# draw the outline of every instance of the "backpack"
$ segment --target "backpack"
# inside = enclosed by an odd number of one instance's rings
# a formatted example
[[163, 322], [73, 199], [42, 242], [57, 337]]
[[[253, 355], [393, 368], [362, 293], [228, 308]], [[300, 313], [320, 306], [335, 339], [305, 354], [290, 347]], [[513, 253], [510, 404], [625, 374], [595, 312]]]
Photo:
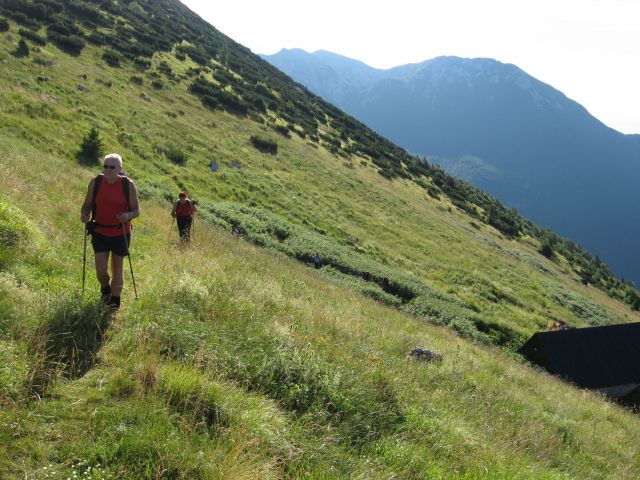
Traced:
[[188, 200], [188, 201], [181, 205], [178, 200], [177, 203], [176, 201], [175, 208], [176, 216], [182, 216], [177, 214], [179, 212], [183, 214], [186, 213], [186, 207], [188, 206], [189, 211], [188, 216], [192, 216], [194, 212], [194, 206], [193, 208], [194, 203], [192, 200]]
[[[92, 215], [92, 222], [95, 222], [96, 212], [96, 202], [95, 202], [99, 187], [104, 177], [104, 173], [100, 173], [95, 179], [93, 190]], [[125, 175], [119, 175], [122, 179], [122, 187], [127, 203], [128, 211], [132, 210], [131, 209], [130, 204], [130, 196], [129, 187], [130, 179]]]

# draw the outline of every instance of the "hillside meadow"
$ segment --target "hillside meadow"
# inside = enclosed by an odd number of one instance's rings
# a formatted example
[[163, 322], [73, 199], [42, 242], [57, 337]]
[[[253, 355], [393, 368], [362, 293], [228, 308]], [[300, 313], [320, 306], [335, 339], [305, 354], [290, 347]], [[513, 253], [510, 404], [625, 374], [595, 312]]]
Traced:
[[[127, 63], [116, 69], [101, 61], [101, 49], [90, 45], [77, 57], [65, 55], [49, 44], [21, 59], [11, 54], [17, 42], [0, 40], [0, 462], [0, 478], [224, 478], [594, 478], [631, 479], [640, 477], [639, 417], [591, 392], [579, 390], [528, 366], [513, 351], [518, 342], [558, 318], [574, 326], [638, 320], [638, 314], [594, 288], [582, 285], [562, 256], [551, 261], [538, 254], [539, 242], [527, 237], [512, 240], [463, 213], [445, 197], [434, 198], [411, 182], [384, 178], [366, 157], [339, 157], [296, 135], [286, 138], [240, 116], [204, 108], [181, 81], [165, 79], [162, 89], [150, 87], [151, 80]], [[87, 290], [81, 298], [83, 232], [78, 211], [88, 182], [100, 169], [79, 165], [74, 156], [91, 125], [98, 128], [107, 151], [119, 151], [142, 196], [142, 216], [136, 220], [132, 259], [140, 298], [136, 301], [127, 271], [123, 309], [112, 319], [95, 302], [98, 290], [89, 253]], [[375, 292], [348, 273], [354, 264], [390, 275], [392, 285], [416, 285], [436, 316], [421, 315], [418, 304], [398, 306], [388, 292]], [[168, 201], [184, 188], [200, 201], [202, 216], [196, 220], [194, 246], [181, 249], [171, 228]], [[435, 325], [448, 307], [512, 339], [498, 348], [492, 338], [477, 340], [456, 329]], [[331, 267], [313, 271], [290, 239], [302, 239], [334, 262]], [[442, 353], [444, 362], [425, 364], [406, 360], [407, 352], [418, 345]], [[278, 143], [277, 155], [262, 154], [249, 143], [251, 135], [268, 136]], [[152, 63], [167, 62], [178, 80], [193, 64], [158, 53]], [[233, 239], [227, 226], [237, 219], [247, 228], [246, 237]], [[188, 156], [185, 166], [172, 162], [167, 155], [173, 148]], [[208, 165], [216, 159], [222, 168], [214, 174]], [[130, 81], [135, 74], [143, 78], [143, 85]]]

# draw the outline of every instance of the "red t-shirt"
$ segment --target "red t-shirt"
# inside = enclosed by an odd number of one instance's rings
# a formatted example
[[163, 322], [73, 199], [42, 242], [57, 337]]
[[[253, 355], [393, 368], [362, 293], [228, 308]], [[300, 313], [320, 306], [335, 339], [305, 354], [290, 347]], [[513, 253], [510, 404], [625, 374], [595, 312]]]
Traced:
[[[123, 234], [122, 228], [116, 216], [119, 213], [127, 212], [130, 210], [122, 186], [123, 176], [118, 176], [116, 182], [109, 184], [106, 178], [103, 178], [100, 184], [95, 198], [96, 212], [96, 223], [103, 225], [116, 227], [104, 227], [96, 226], [95, 232], [104, 236], [113, 237], [119, 236]], [[125, 230], [127, 233], [131, 232], [131, 222], [125, 223]]]

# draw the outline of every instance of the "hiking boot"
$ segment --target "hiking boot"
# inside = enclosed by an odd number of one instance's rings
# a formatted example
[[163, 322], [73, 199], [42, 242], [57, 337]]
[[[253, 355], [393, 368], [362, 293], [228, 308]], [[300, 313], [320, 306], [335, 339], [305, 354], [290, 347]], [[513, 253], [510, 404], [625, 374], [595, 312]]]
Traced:
[[108, 304], [109, 304], [111, 296], [111, 288], [108, 284], [107, 286], [101, 287], [101, 299], [103, 303]]
[[114, 313], [119, 310], [121, 304], [121, 300], [120, 296], [111, 296], [108, 301], [107, 304], [108, 309]]

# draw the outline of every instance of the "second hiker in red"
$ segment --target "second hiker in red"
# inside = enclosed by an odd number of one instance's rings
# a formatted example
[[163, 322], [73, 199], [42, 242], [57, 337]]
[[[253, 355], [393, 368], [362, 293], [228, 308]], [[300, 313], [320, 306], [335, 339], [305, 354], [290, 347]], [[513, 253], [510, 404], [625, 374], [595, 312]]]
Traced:
[[181, 192], [178, 199], [173, 208], [171, 214], [176, 220], [179, 234], [181, 241], [188, 242], [190, 241], [191, 228], [193, 220], [193, 216], [198, 210], [196, 203], [193, 200], [189, 199], [186, 192]]

